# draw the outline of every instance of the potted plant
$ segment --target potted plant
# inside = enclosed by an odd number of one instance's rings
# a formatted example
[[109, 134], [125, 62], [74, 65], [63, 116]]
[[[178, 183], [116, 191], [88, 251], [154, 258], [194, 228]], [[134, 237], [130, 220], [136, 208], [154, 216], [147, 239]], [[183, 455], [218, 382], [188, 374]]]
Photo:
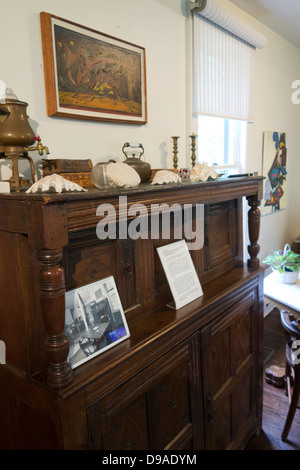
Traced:
[[283, 251], [275, 251], [273, 255], [267, 256], [262, 262], [269, 265], [276, 274], [278, 282], [287, 283], [296, 283], [298, 279], [299, 275], [300, 267], [300, 255], [293, 252], [288, 244], [286, 244]]

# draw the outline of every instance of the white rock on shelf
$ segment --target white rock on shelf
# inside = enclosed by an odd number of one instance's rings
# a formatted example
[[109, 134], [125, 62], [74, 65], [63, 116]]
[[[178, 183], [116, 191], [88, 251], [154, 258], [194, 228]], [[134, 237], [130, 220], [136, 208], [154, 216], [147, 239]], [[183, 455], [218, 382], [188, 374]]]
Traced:
[[57, 174], [54, 173], [43, 178], [33, 184], [25, 193], [49, 192], [54, 192], [58, 193], [76, 191], [88, 191], [76, 183], [70, 181]]
[[181, 179], [178, 174], [175, 173], [168, 170], [159, 170], [155, 175], [152, 181], [152, 184], [159, 184], [176, 183], [180, 183], [181, 181]]
[[110, 163], [106, 168], [106, 175], [107, 181], [110, 186], [117, 187], [126, 187], [126, 188], [138, 186], [141, 182], [141, 178], [135, 169], [125, 163]]

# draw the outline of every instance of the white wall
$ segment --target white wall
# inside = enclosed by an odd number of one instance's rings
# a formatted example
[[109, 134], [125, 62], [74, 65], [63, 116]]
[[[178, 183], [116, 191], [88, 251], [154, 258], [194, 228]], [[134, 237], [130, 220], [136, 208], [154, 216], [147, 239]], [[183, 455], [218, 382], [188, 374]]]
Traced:
[[[190, 55], [188, 50], [190, 19], [186, 17], [184, 0], [75, 0], [12, 0], [5, 3], [5, 9], [1, 9], [0, 48], [0, 77], [17, 95], [19, 99], [27, 102], [31, 125], [49, 148], [51, 158], [91, 158], [94, 163], [112, 158], [123, 161], [122, 147], [125, 141], [140, 141], [145, 149], [145, 159], [153, 168], [172, 167], [172, 135], [179, 135], [179, 167], [185, 166], [190, 160], [190, 133], [195, 130], [190, 108], [191, 84], [189, 69]], [[44, 84], [39, 16], [42, 10], [83, 25], [144, 47], [146, 52], [148, 123], [144, 126], [82, 121], [47, 117]], [[265, 130], [285, 131], [287, 135], [288, 163], [288, 205], [286, 210], [262, 218], [260, 243], [261, 247], [260, 258], [294, 239], [300, 232], [300, 219], [297, 209], [300, 205], [300, 185], [297, 178], [300, 173], [299, 143], [300, 105], [293, 105], [291, 101], [291, 82], [300, 78], [300, 51], [234, 5], [228, 0], [215, 0], [220, 4], [267, 36], [267, 44], [264, 49], [256, 51], [256, 66], [254, 90], [254, 100], [255, 122], [248, 126], [247, 170], [260, 172], [262, 163], [262, 137]], [[39, 155], [31, 153], [35, 162], [39, 161]]]
[[[172, 167], [172, 141], [171, 136], [176, 135], [184, 137], [186, 133], [185, 94], [185, 16], [180, 0], [56, 0], [49, 1], [42, 0], [10, 0], [1, 11], [0, 45], [1, 49], [0, 78], [6, 82], [7, 87], [12, 88], [19, 99], [28, 103], [28, 113], [31, 125], [41, 137], [44, 144], [49, 147], [51, 158], [91, 158], [94, 163], [112, 158], [123, 161], [122, 145], [128, 141], [141, 142], [145, 150], [144, 159], [150, 162], [153, 168]], [[148, 105], [148, 123], [144, 125], [113, 124], [47, 117], [46, 108], [39, 14], [42, 10], [50, 13], [138, 45], [146, 48], [147, 99]], [[185, 155], [179, 138], [179, 157], [181, 166], [185, 166]], [[30, 153], [34, 160], [38, 160], [38, 154]]]

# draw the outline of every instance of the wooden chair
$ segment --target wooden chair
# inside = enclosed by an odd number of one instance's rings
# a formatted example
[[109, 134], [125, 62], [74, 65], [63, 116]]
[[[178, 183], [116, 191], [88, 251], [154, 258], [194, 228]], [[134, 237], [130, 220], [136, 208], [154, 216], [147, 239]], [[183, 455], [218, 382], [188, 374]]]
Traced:
[[300, 320], [295, 319], [287, 310], [281, 310], [280, 314], [281, 318], [281, 322], [286, 334], [286, 366], [285, 370], [286, 382], [286, 392], [289, 398], [290, 403], [289, 408], [281, 438], [284, 441], [286, 441], [293, 421], [296, 409], [299, 408], [298, 402], [300, 391]]

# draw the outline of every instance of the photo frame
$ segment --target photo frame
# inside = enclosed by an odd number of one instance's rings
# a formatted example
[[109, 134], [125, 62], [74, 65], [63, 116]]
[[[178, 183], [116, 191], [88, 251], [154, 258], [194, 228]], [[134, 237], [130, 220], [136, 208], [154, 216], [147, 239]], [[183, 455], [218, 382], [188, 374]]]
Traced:
[[130, 334], [126, 319], [113, 276], [110, 276], [99, 281], [66, 292], [65, 297], [65, 332], [69, 339], [69, 351], [68, 360], [73, 369], [130, 337]]
[[147, 123], [146, 70], [145, 48], [139, 46], [45, 12], [41, 12], [40, 15], [47, 111], [48, 116], [142, 125]]

